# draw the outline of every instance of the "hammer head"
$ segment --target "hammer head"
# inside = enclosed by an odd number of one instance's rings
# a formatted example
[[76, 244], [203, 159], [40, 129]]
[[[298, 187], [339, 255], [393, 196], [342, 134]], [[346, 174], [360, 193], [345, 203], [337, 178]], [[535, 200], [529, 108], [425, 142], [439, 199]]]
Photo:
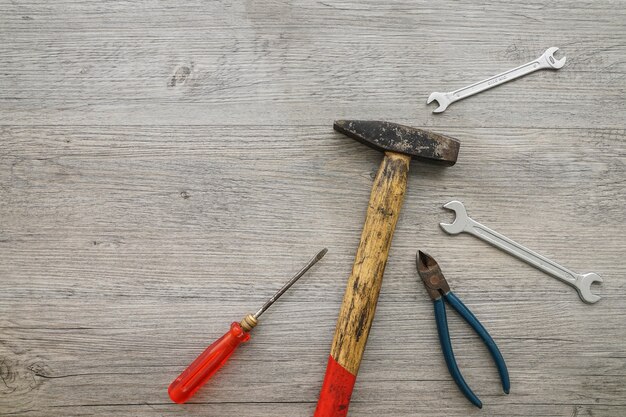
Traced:
[[400, 153], [445, 165], [454, 165], [457, 159], [460, 145], [459, 141], [453, 138], [432, 132], [398, 124], [382, 121], [344, 120], [336, 120], [334, 124], [334, 129], [341, 133], [373, 148], [384, 152], [388, 151]]

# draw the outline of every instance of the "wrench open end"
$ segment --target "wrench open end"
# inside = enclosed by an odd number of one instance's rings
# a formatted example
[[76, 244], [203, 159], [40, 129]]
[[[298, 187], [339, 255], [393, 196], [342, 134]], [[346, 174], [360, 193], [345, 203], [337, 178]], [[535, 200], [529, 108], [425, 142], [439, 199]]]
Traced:
[[601, 297], [596, 295], [591, 292], [591, 285], [594, 283], [603, 283], [603, 278], [595, 273], [587, 273], [585, 274], [580, 274], [577, 279], [575, 285], [581, 299], [585, 302], [591, 304], [595, 303], [601, 299]]
[[455, 218], [453, 224], [444, 223], [440, 223], [440, 227], [447, 233], [453, 235], [459, 234], [465, 230], [469, 219], [465, 207], [461, 201], [453, 200], [443, 205], [444, 208], [455, 212]]
[[542, 56], [551, 68], [555, 69], [559, 69], [563, 67], [565, 65], [566, 61], [566, 57], [561, 58], [563, 59], [558, 60], [554, 57], [554, 53], [558, 51], [560, 49], [557, 47], [551, 47], [546, 50]]
[[432, 92], [427, 101], [427, 104], [429, 104], [433, 102], [433, 101], [437, 101], [438, 106], [434, 111], [433, 109], [433, 113], [440, 113], [446, 110], [447, 108], [451, 103], [452, 102], [448, 99], [444, 93], [436, 92]]

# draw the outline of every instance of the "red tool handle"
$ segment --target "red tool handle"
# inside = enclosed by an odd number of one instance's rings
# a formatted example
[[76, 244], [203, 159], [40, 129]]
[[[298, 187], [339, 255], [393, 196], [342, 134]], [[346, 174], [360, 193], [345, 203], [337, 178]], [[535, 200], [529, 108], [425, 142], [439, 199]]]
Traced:
[[406, 189], [410, 157], [400, 153], [386, 152], [374, 181], [361, 238], [338, 318], [326, 373], [315, 414], [315, 417], [343, 417], [347, 415], [351, 396], [360, 365], [375, 312], [392, 238], [399, 215]]
[[250, 336], [248, 332], [245, 332], [239, 323], [233, 322], [229, 331], [211, 345], [201, 354], [194, 360], [192, 364], [175, 379], [168, 388], [168, 393], [173, 402], [179, 403], [183, 403], [193, 396], [198, 389], [208, 381], [225, 363], [235, 350], [241, 343], [249, 340]]

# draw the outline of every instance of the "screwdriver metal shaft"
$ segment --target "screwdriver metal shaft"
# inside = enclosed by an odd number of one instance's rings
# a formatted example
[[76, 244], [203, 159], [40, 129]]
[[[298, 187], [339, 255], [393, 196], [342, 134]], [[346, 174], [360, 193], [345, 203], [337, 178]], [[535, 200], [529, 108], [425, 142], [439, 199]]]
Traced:
[[250, 338], [249, 331], [257, 325], [259, 317], [302, 276], [328, 252], [325, 247], [299, 271], [254, 314], [249, 314], [239, 323], [233, 322], [229, 331], [207, 348], [169, 385], [168, 392], [170, 398], [177, 403], [184, 403], [221, 368], [239, 345]]
[[282, 295], [301, 277], [316, 263], [324, 257], [328, 250], [324, 248], [314, 257], [299, 271], [279, 290], [253, 315], [256, 320]]

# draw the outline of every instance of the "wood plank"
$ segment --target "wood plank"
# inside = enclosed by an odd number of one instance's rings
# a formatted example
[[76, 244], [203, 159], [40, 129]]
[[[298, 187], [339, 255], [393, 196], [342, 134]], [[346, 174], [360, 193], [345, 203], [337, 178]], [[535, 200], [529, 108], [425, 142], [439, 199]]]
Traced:
[[[331, 130], [334, 118], [384, 119], [430, 129], [459, 138], [462, 144], [458, 165], [445, 169], [413, 162], [377, 308], [351, 406], [350, 416], [620, 416], [626, 414], [626, 285], [622, 277], [626, 238], [626, 113], [625, 8], [622, 0], [494, 2], [341, 0], [238, 2], [193, 0], [184, 4], [77, 0], [17, 2], [0, 1], [0, 416], [143, 416], [182, 415], [311, 416], [315, 408], [339, 308], [361, 231], [372, 182], [382, 155]], [[501, 393], [497, 372], [486, 349], [456, 314], [449, 315], [453, 345], [462, 373], [486, 405], [480, 412], [467, 402], [448, 375], [438, 342], [431, 303], [415, 271], [414, 256], [419, 247], [436, 257], [454, 290], [481, 320], [498, 343], [511, 372], [511, 395]], [[321, 247], [329, 247], [329, 254], [266, 314], [248, 342], [189, 405], [171, 404], [166, 386], [206, 345], [255, 308]], [[600, 273], [606, 281], [594, 289], [603, 299], [593, 307], [582, 303], [573, 289], [469, 236], [448, 237], [437, 225], [452, 216], [440, 206], [453, 198], [463, 201], [472, 217], [576, 271]], [[569, 59], [563, 70], [541, 72], [457, 103], [438, 116], [424, 103], [430, 92], [452, 90], [533, 59], [553, 44]]]
[[[15, 127], [4, 127], [5, 149], [0, 179], [3, 192], [0, 273], [5, 291], [0, 294], [2, 376], [5, 382], [0, 407], [19, 416], [49, 413], [105, 415], [122, 410], [137, 414], [226, 412], [231, 408], [255, 414], [306, 415], [314, 408], [344, 286], [351, 266], [372, 179], [381, 155], [322, 126], [299, 128], [251, 126], [244, 129], [229, 127]], [[571, 414], [573, 407], [608, 416], [624, 408], [626, 329], [620, 325], [626, 307], [619, 263], [626, 241], [605, 236], [624, 236], [623, 186], [624, 131], [605, 129], [446, 129], [463, 141], [459, 163], [449, 169], [414, 163], [372, 331], [361, 370], [352, 413], [356, 415], [411, 414], [444, 402], [449, 416], [471, 411], [447, 374], [437, 342], [431, 304], [414, 271], [415, 249], [427, 249], [438, 259], [455, 290], [489, 329], [501, 347], [511, 371], [512, 395], [502, 396], [489, 354], [458, 317], [450, 315], [451, 329], [461, 369], [493, 414], [510, 408], [521, 415], [536, 405], [538, 415]], [[331, 249], [327, 257], [265, 316], [249, 343], [196, 399], [198, 403], [181, 409], [169, 404], [165, 389], [172, 378], [232, 321], [254, 309], [319, 247]], [[475, 218], [576, 270], [602, 273], [606, 282], [597, 289], [604, 299], [594, 307], [582, 304], [572, 289], [468, 236], [448, 237], [436, 225], [450, 216], [439, 206], [450, 198], [461, 198]], [[553, 146], [567, 137], [569, 147]]]
[[[382, 6], [380, 2], [265, 2], [261, 5], [225, 2], [187, 2], [181, 10], [152, 0], [138, 5], [96, 7], [84, 1], [6, 5], [9, 14], [3, 20], [8, 42], [0, 44], [1, 103], [0, 124], [169, 124], [290, 125], [325, 124], [335, 118], [398, 119], [420, 126], [556, 127], [585, 128], [592, 126], [623, 128], [626, 62], [625, 27], [626, 12], [620, 1], [527, 3], [460, 5], [454, 1], [416, 2], [404, 0]], [[569, 61], [560, 72], [543, 71], [454, 105], [446, 113], [434, 116], [424, 102], [432, 91], [451, 91], [537, 58], [549, 46], [559, 46]]]

